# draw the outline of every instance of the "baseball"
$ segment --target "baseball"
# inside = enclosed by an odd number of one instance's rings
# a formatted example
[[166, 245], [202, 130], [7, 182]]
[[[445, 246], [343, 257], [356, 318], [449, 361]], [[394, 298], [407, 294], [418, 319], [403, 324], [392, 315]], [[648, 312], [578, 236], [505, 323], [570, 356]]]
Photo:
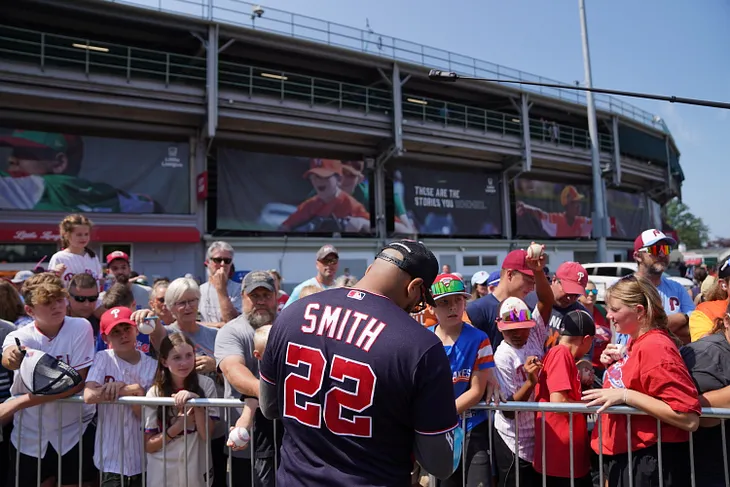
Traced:
[[137, 326], [140, 333], [147, 335], [151, 334], [154, 330], [155, 329], [155, 325], [154, 321], [148, 320], [146, 320]]
[[528, 247], [527, 252], [527, 257], [531, 259], [539, 259], [541, 256], [543, 252], [544, 246], [534, 242]]
[[229, 442], [239, 448], [246, 446], [250, 442], [250, 437], [248, 432], [246, 428], [242, 427], [237, 427], [232, 429], [229, 435]]

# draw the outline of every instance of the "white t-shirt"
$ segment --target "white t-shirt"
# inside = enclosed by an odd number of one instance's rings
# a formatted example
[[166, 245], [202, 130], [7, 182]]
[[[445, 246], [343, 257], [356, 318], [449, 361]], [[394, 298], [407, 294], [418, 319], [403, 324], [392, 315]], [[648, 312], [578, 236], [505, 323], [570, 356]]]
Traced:
[[[498, 373], [499, 382], [502, 390], [507, 397], [516, 393], [526, 381], [527, 377], [524, 371], [524, 364], [528, 356], [536, 356], [541, 359], [545, 355], [544, 348], [548, 333], [548, 329], [536, 308], [533, 315], [537, 325], [531, 329], [527, 342], [521, 349], [515, 349], [504, 340], [500, 343], [494, 355], [494, 360]], [[518, 415], [519, 439], [520, 450], [519, 455], [524, 461], [532, 462], [534, 453], [534, 441], [535, 415], [531, 412], [523, 412]], [[495, 428], [511, 451], [515, 452], [515, 420], [506, 418], [501, 410], [495, 412]], [[534, 389], [527, 401], [534, 401]]]
[[48, 270], [52, 272], [58, 264], [64, 264], [66, 268], [61, 278], [66, 288], [75, 274], [85, 273], [92, 275], [97, 282], [103, 276], [101, 263], [98, 259], [87, 254], [81, 255], [74, 254], [64, 249], [54, 254], [51, 258], [48, 265]]
[[[58, 453], [63, 455], [76, 445], [94, 414], [96, 408], [92, 405], [67, 404], [52, 402], [25, 409], [14, 415], [14, 427], [12, 435], [12, 444], [23, 454], [38, 458], [44, 457], [49, 442]], [[7, 335], [3, 343], [3, 350], [16, 344], [16, 338], [26, 347], [44, 352], [65, 362], [78, 371], [90, 367], [94, 361], [95, 345], [92, 327], [85, 318], [66, 317], [56, 337], [49, 339], [37, 328], [34, 322]], [[15, 371], [11, 394], [20, 395], [29, 392], [20, 378], [19, 371]], [[22, 438], [17, 437], [21, 430], [22, 417]], [[60, 435], [58, 429], [60, 423], [61, 428]], [[79, 407], [81, 409], [81, 423]]]
[[[199, 310], [203, 322], [218, 323], [223, 321], [217, 291], [208, 281], [200, 286], [200, 291], [201, 295], [199, 305]], [[241, 284], [230, 279], [227, 284], [227, 294], [235, 309], [240, 313], [242, 310], [242, 291]]]
[[[187, 452], [185, 448], [185, 439], [182, 434], [170, 442], [166, 442], [164, 457], [162, 449], [153, 453], [147, 453], [147, 485], [158, 487], [177, 487], [186, 485], [185, 472], [187, 466], [187, 487], [205, 487], [207, 477], [213, 475], [213, 465], [209, 456], [206, 464], [206, 455], [210, 456], [210, 450], [201, 439], [196, 430], [197, 425], [192, 426], [188, 424], [187, 439]], [[158, 422], [157, 407], [144, 407], [143, 412], [145, 419], [145, 433], [160, 433], [162, 425]], [[200, 386], [207, 398], [217, 398], [215, 382], [207, 376], [198, 375]], [[219, 420], [218, 407], [208, 407], [208, 414], [210, 418]], [[161, 397], [158, 393], [157, 389], [154, 385], [147, 393], [146, 397]], [[211, 469], [206, 473], [206, 465]], [[173, 415], [178, 413], [173, 408]], [[208, 431], [212, 434], [213, 428]], [[164, 426], [169, 428], [169, 423]]]
[[[142, 419], [135, 416], [130, 405], [99, 404], [94, 454], [94, 464], [101, 471], [132, 476], [141, 474], [143, 468], [145, 455], [141, 442]], [[132, 364], [116, 356], [114, 350], [108, 349], [97, 353], [88, 374], [86, 382], [94, 382], [100, 385], [110, 382], [122, 382], [128, 385], [138, 384], [146, 391], [152, 386], [157, 368], [157, 361], [140, 352], [140, 359], [136, 364]]]

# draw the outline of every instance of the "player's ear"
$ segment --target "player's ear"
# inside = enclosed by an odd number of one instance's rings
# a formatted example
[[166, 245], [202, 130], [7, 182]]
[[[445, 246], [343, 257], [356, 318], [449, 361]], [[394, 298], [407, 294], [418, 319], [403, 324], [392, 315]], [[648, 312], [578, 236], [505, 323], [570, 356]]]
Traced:
[[52, 168], [53, 174], [64, 174], [68, 167], [68, 159], [65, 153], [60, 153], [56, 155]]
[[415, 278], [408, 283], [407, 294], [411, 299], [417, 295], [419, 296], [422, 294], [423, 280], [422, 278]]

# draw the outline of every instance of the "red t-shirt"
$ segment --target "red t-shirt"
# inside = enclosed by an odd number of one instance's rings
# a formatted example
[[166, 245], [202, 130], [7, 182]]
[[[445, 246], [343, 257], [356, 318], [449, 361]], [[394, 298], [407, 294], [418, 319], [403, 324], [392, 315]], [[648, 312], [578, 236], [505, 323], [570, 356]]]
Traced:
[[[548, 351], [543, 360], [544, 366], [535, 389], [536, 402], [550, 402], [550, 393], [555, 392], [565, 392], [570, 401], [581, 401], [581, 385], [575, 360], [567, 346], [557, 345]], [[570, 421], [568, 413], [545, 413], [546, 476], [570, 478]], [[583, 414], [573, 414], [573, 448], [575, 477], [583, 477], [589, 474], [590, 464], [586, 418]], [[533, 465], [537, 472], [542, 473], [542, 412], [537, 412], [535, 423], [535, 445]]]
[[281, 312], [284, 306], [287, 302], [289, 298], [288, 294], [282, 291], [279, 291], [279, 295], [277, 299], [277, 306], [278, 312]]
[[[627, 356], [609, 367], [603, 384], [603, 388], [628, 388], [656, 398], [666, 403], [676, 412], [700, 414], [701, 408], [698, 398], [698, 393], [677, 347], [664, 330], [653, 329], [630, 342]], [[603, 454], [613, 455], [627, 453], [627, 421], [625, 415], [601, 414]], [[653, 417], [634, 415], [631, 420], [632, 433], [631, 438], [632, 452], [657, 444], [657, 419]], [[662, 423], [662, 441], [672, 443], [685, 442], [689, 440], [689, 433], [673, 426]], [[591, 445], [594, 451], [598, 452], [598, 424], [594, 427]]]
[[600, 357], [603, 352], [611, 340], [611, 336], [612, 336], [610, 327], [605, 318], [598, 308], [594, 306], [593, 315], [596, 328], [596, 333], [593, 342], [593, 348], [592, 365], [602, 370], [605, 366], [600, 361]]

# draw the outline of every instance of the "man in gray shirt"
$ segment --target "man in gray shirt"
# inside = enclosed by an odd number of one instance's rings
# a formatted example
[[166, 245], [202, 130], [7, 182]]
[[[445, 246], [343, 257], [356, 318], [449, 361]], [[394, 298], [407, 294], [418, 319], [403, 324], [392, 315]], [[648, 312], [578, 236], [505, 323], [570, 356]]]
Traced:
[[[218, 331], [215, 343], [215, 357], [218, 368], [224, 376], [225, 381], [224, 398], [240, 399], [245, 396], [259, 398], [259, 375], [258, 362], [253, 355], [254, 344], [253, 340], [255, 329], [273, 323], [277, 309], [277, 299], [273, 277], [266, 271], [252, 271], [244, 277], [242, 288], [242, 314], [228, 323]], [[251, 451], [254, 441], [246, 450], [232, 452], [231, 473], [234, 487], [251, 485]], [[255, 459], [256, 476], [260, 481], [273, 476], [273, 472], [268, 472], [267, 468], [271, 467], [269, 459]], [[236, 422], [240, 414], [239, 409], [230, 409], [230, 426]]]

